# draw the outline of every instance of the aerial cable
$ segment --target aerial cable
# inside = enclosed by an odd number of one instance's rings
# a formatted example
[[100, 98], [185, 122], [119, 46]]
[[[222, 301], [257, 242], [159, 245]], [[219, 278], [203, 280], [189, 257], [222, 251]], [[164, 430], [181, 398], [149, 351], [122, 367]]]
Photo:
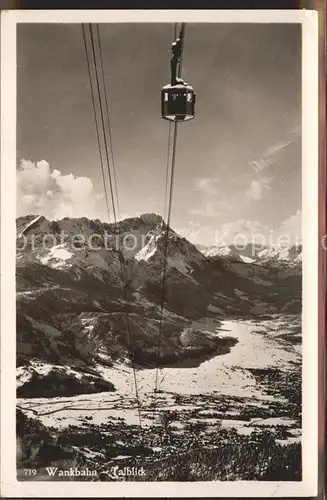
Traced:
[[166, 171], [165, 186], [164, 207], [164, 218], [163, 216], [164, 222], [167, 218], [168, 201], [169, 193], [171, 167], [171, 163], [170, 161], [171, 153], [172, 137], [173, 129], [172, 122], [169, 122], [168, 139], [168, 150], [166, 164]]
[[172, 127], [173, 127], [172, 134], [172, 141], [171, 162], [170, 183], [169, 190], [168, 207], [167, 220], [166, 225], [167, 223], [166, 236], [166, 247], [168, 240], [168, 233], [170, 226], [171, 216], [171, 212], [173, 196], [174, 179], [175, 173], [176, 146], [177, 142], [178, 122], [173, 122]]
[[[156, 399], [156, 395], [158, 391], [159, 383], [160, 344], [162, 332], [163, 317], [165, 300], [165, 285], [166, 279], [169, 236], [171, 217], [175, 171], [176, 150], [178, 127], [178, 121], [169, 122], [169, 132], [167, 161], [166, 172], [166, 183], [164, 225], [165, 223], [164, 246], [164, 258], [162, 278], [161, 293], [160, 314], [158, 339], [157, 343], [156, 356], [157, 360], [155, 373], [153, 406], [155, 407]], [[182, 45], [182, 48], [178, 72], [179, 79], [181, 75], [181, 69], [182, 55], [185, 31], [185, 23], [183, 23], [180, 32], [180, 37]], [[177, 22], [174, 28], [174, 39], [176, 38], [177, 30]]]
[[111, 159], [111, 163], [113, 174], [114, 190], [115, 190], [117, 209], [118, 217], [120, 220], [120, 211], [118, 193], [117, 178], [116, 174], [115, 163], [112, 144], [113, 144], [112, 137], [112, 131], [110, 120], [109, 109], [107, 95], [106, 83], [104, 75], [104, 69], [102, 53], [102, 47], [99, 26], [98, 24], [96, 25], [97, 31], [98, 47], [99, 51], [100, 61], [100, 65], [102, 77], [102, 82], [104, 94], [105, 101], [105, 105], [107, 120], [107, 125], [109, 137], [109, 143], [111, 144], [110, 153]]
[[105, 127], [103, 107], [101, 97], [100, 86], [96, 56], [94, 40], [93, 34], [92, 27], [91, 23], [89, 23], [89, 29], [94, 63], [96, 79], [97, 88], [99, 97], [100, 108], [102, 128], [104, 140], [105, 153], [106, 157], [109, 176], [110, 189], [112, 200], [113, 212], [114, 220], [117, 220], [116, 212], [114, 200], [113, 186], [112, 179], [110, 173], [110, 167], [107, 138]]
[[[109, 160], [108, 163], [108, 172], [110, 180], [111, 192], [113, 203], [115, 202], [114, 195], [114, 185], [116, 192], [116, 197], [118, 208], [118, 215], [119, 213], [119, 202], [117, 186], [117, 182], [115, 168], [115, 164], [112, 145], [112, 140], [110, 118], [104, 74], [103, 67], [102, 48], [101, 44], [99, 27], [97, 24], [98, 43], [100, 63], [102, 74], [103, 87], [105, 99], [105, 103], [107, 115], [107, 122], [109, 137], [109, 143], [111, 146], [110, 151], [111, 165], [114, 178], [112, 181], [112, 179]], [[123, 250], [121, 253], [120, 265], [121, 273], [122, 292], [126, 313], [126, 319], [128, 334], [128, 340], [131, 352], [132, 342], [132, 338], [128, 308], [128, 301], [126, 295], [126, 291], [124, 283], [124, 275], [126, 271], [126, 263], [124, 257]], [[140, 425], [141, 427], [141, 419], [139, 393], [137, 385], [136, 370], [135, 366], [134, 355], [131, 353], [131, 357], [135, 390], [135, 395], [137, 401]], [[115, 225], [119, 235], [119, 225], [117, 222], [116, 210], [114, 213]]]
[[[111, 174], [107, 141], [105, 124], [104, 121], [104, 115], [102, 106], [100, 106], [104, 138], [105, 138], [105, 146], [110, 188], [114, 213], [114, 220], [116, 229], [119, 235], [119, 227], [117, 223], [117, 215], [115, 207], [114, 188]], [[126, 269], [123, 251], [121, 251], [120, 267], [121, 271], [121, 279], [123, 300], [125, 304], [126, 314], [126, 319], [128, 334], [128, 341], [131, 351], [132, 341], [132, 337], [130, 325], [130, 321], [128, 311], [128, 302], [126, 296], [126, 291], [124, 283], [124, 276]], [[134, 356], [131, 352], [131, 357], [136, 399], [137, 401], [140, 425], [142, 428], [141, 421], [140, 405], [139, 394], [137, 384], [136, 372]], [[91, 24], [89, 24], [89, 27], [95, 64], [95, 68], [97, 79], [97, 85], [100, 101], [101, 103], [101, 98], [96, 57], [93, 34]], [[109, 143], [112, 147], [111, 136], [110, 118], [108, 108], [108, 102], [106, 97], [106, 108], [107, 112], [108, 126], [110, 133], [109, 139]], [[99, 38], [98, 42], [101, 65], [103, 70], [103, 64], [101, 43]], [[111, 146], [111, 159], [114, 160], [113, 150]], [[105, 98], [106, 96], [106, 87], [104, 83]], [[99, 34], [99, 28], [97, 25], [97, 31]], [[104, 72], [103, 75], [103, 82], [105, 82], [104, 77]], [[114, 168], [114, 161], [113, 162], [113, 172]], [[118, 191], [117, 193], [117, 200], [118, 198]]]
[[[114, 222], [116, 229], [118, 228], [117, 223], [117, 218], [115, 206], [115, 199], [113, 195], [113, 184], [112, 180], [109, 160], [108, 145], [106, 134], [106, 129], [104, 121], [104, 115], [99, 82], [97, 62], [92, 27], [89, 23], [89, 29], [92, 47], [93, 59], [97, 85], [99, 104], [101, 117], [102, 129], [104, 139], [105, 155], [107, 162], [107, 167], [109, 176], [110, 188], [112, 199]], [[124, 257], [123, 253], [121, 252], [122, 259], [119, 259], [121, 272], [121, 279], [123, 299], [126, 309], [126, 318], [128, 333], [128, 340], [131, 350], [131, 334], [128, 311], [128, 303], [126, 299], [124, 281], [124, 274], [125, 270], [123, 261]], [[101, 143], [99, 137], [96, 112], [94, 93], [94, 87], [92, 83], [92, 78], [90, 68], [87, 44], [86, 42], [85, 29], [84, 25], [82, 25], [86, 56], [88, 65], [91, 87], [92, 101], [94, 104], [94, 110], [96, 125], [98, 140], [98, 145], [100, 153], [100, 158], [103, 159], [101, 151]], [[134, 356], [131, 352], [131, 357], [136, 398], [138, 410], [140, 426], [142, 428], [141, 420], [140, 403], [136, 377]], [[104, 189], [107, 197], [107, 192], [105, 179], [103, 174], [104, 184]], [[99, 51], [102, 61], [101, 46], [99, 42]], [[107, 116], [110, 126], [109, 112]], [[111, 157], [113, 160], [113, 154], [111, 148]], [[118, 192], [116, 192], [117, 196], [118, 201]], [[108, 106], [106, 108], [108, 112]], [[101, 164], [103, 167], [103, 162]]]
[[[100, 103], [100, 108], [102, 125], [102, 129], [104, 137], [104, 141], [106, 152], [107, 165], [111, 189], [112, 200], [114, 211], [114, 216], [115, 226], [117, 229], [117, 220], [115, 207], [114, 205], [115, 201], [113, 195], [113, 188], [111, 174], [110, 170], [108, 148], [105, 125], [104, 122], [104, 116], [102, 104], [101, 99], [101, 95], [98, 74], [98, 70], [92, 30], [91, 25], [89, 25], [90, 36], [91, 38], [93, 56], [97, 82], [98, 96]], [[131, 334], [129, 322], [128, 309], [128, 305], [125, 294], [124, 277], [124, 267], [123, 263], [121, 259], [119, 259], [120, 263], [121, 273], [121, 278], [123, 299], [125, 304], [126, 310], [128, 334], [128, 341], [131, 348]], [[134, 356], [131, 354], [131, 358], [133, 370], [136, 398], [139, 412], [140, 427], [141, 425], [140, 402], [138, 392], [135, 368]]]
[[100, 132], [97, 118], [96, 105], [94, 95], [94, 90], [92, 81], [91, 68], [89, 59], [85, 29], [84, 23], [82, 25], [83, 39], [88, 71], [89, 80], [90, 82], [92, 103], [94, 115], [96, 130], [97, 140], [99, 152], [101, 168], [103, 182], [104, 186], [106, 205], [108, 215], [108, 219], [110, 223], [110, 218], [109, 199], [106, 187], [106, 182], [105, 178], [104, 165], [103, 157], [101, 147]]
[[156, 352], [157, 362], [155, 374], [155, 387], [154, 392], [158, 393], [158, 387], [160, 346], [160, 341], [162, 333], [163, 319], [165, 299], [165, 290], [167, 266], [168, 254], [169, 235], [171, 219], [171, 212], [173, 195], [174, 177], [175, 171], [176, 149], [178, 126], [178, 122], [171, 123], [171, 146], [168, 163], [169, 163], [169, 174], [168, 197], [167, 216], [164, 222], [165, 226], [164, 241], [164, 257], [162, 278], [161, 291], [160, 316], [157, 348]]

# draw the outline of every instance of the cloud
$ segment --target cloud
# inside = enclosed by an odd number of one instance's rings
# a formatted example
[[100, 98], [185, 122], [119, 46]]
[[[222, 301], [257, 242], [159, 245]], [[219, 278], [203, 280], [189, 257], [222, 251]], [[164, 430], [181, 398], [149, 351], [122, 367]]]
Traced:
[[288, 246], [296, 244], [300, 244], [302, 241], [301, 235], [302, 217], [301, 209], [283, 221], [279, 227], [272, 229], [258, 221], [242, 219], [223, 224], [216, 233], [216, 244], [220, 246], [228, 245], [232, 244], [237, 245], [235, 246], [254, 242], [263, 246]]
[[205, 177], [201, 177], [196, 179], [195, 180], [195, 190], [200, 192], [206, 195], [215, 195], [219, 193], [219, 188], [216, 186], [220, 184], [220, 179], [216, 178]]
[[265, 150], [259, 159], [252, 160], [248, 163], [257, 173], [262, 172], [267, 169], [271, 166], [277, 163], [278, 159], [278, 153], [292, 144], [301, 136], [301, 126], [297, 126], [292, 129], [285, 135], [288, 137], [273, 144]]
[[200, 200], [199, 205], [189, 210], [189, 214], [209, 218], [214, 217], [221, 214], [226, 207], [227, 199], [221, 194], [220, 179], [216, 178], [205, 177], [195, 178], [193, 190], [200, 193]]
[[203, 200], [199, 207], [188, 210], [190, 214], [205, 217], [214, 217], [221, 214], [223, 211], [222, 209], [224, 205], [224, 203], [220, 201], [208, 200]]
[[55, 169], [52, 172], [48, 162], [44, 160], [39, 161], [35, 163], [29, 160], [22, 159], [17, 170], [17, 209], [18, 215], [35, 214], [41, 214], [51, 219], [59, 219], [65, 217], [78, 217], [85, 216], [91, 218], [99, 218], [102, 214], [97, 207], [99, 196], [95, 191], [92, 181], [86, 177], [77, 177], [72, 174], [63, 175], [59, 170]]
[[270, 165], [274, 163], [274, 161], [270, 158], [261, 158], [257, 160], [253, 160], [249, 162], [249, 165], [258, 173], [262, 171], [267, 169]]
[[293, 140], [288, 140], [286, 141], [281, 141], [268, 148], [265, 152], [263, 156], [263, 157], [268, 159], [270, 157], [277, 154], [280, 151], [291, 144], [292, 144]]
[[191, 220], [187, 223], [186, 227], [182, 227], [176, 228], [176, 233], [184, 237], [189, 241], [194, 244], [200, 244], [211, 245], [215, 244], [215, 231], [216, 231], [215, 227], [211, 225], [201, 224], [196, 221]]
[[272, 180], [272, 178], [262, 177], [261, 178], [252, 180], [250, 183], [249, 189], [246, 192], [246, 196], [250, 199], [256, 201], [260, 200], [264, 197], [266, 193], [270, 188], [270, 183]]
[[216, 244], [222, 245], [234, 244], [236, 245], [256, 242], [264, 244], [269, 244], [269, 238], [270, 232], [268, 227], [258, 221], [252, 220], [241, 219], [239, 220], [230, 222], [222, 225], [219, 232], [217, 230], [217, 239]]
[[284, 220], [279, 227], [275, 229], [274, 233], [276, 238], [279, 237], [279, 238], [283, 237], [290, 240], [293, 244], [297, 244], [301, 243], [302, 239], [302, 210], [297, 210], [297, 212]]
[[258, 221], [242, 219], [236, 221], [223, 224], [222, 226], [222, 230], [230, 232], [235, 234], [242, 231], [250, 231], [253, 233], [258, 233], [262, 231], [263, 230], [268, 230], [268, 226], [267, 226], [263, 224]]

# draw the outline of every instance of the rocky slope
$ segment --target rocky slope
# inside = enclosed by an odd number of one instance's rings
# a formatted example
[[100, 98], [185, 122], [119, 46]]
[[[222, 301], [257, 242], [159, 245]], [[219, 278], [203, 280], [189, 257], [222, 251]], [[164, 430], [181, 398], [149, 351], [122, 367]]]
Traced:
[[[28, 216], [17, 219], [17, 342], [18, 394], [22, 397], [65, 395], [76, 393], [111, 391], [115, 389], [110, 380], [104, 379], [99, 367], [134, 363], [138, 366], [150, 366], [175, 362], [184, 358], [214, 353], [221, 348], [218, 340], [213, 341], [207, 331], [194, 329], [191, 322], [201, 317], [252, 316], [266, 312], [296, 310], [300, 308], [301, 277], [297, 275], [277, 277], [264, 268], [254, 271], [254, 264], [242, 261], [226, 263], [226, 259], [210, 259], [188, 241], [169, 229], [166, 249], [166, 228], [160, 216], [153, 214], [145, 214], [139, 217], [126, 219], [117, 226], [95, 220], [65, 218], [59, 221], [50, 221], [42, 216]], [[165, 293], [162, 295], [162, 279], [165, 266]], [[161, 319], [162, 302], [164, 306]]]

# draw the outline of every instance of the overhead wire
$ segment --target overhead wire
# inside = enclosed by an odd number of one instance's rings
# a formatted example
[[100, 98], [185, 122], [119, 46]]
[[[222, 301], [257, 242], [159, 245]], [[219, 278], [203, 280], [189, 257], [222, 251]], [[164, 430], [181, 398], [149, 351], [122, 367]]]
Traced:
[[105, 176], [104, 165], [103, 157], [101, 147], [100, 132], [98, 124], [97, 117], [96, 105], [94, 95], [94, 90], [92, 81], [91, 68], [88, 53], [86, 36], [84, 23], [82, 24], [82, 28], [84, 47], [87, 65], [90, 85], [91, 94], [95, 123], [97, 139], [100, 161], [102, 176], [104, 186], [106, 205], [108, 215], [108, 219], [110, 223], [110, 214], [108, 193], [107, 193]]
[[[117, 213], [119, 217], [119, 202], [117, 181], [112, 143], [112, 135], [107, 95], [102, 54], [102, 47], [99, 26], [96, 24], [96, 29], [98, 44], [98, 50], [100, 62], [100, 70], [98, 70], [96, 53], [92, 26], [89, 22], [89, 28], [98, 95], [105, 154], [109, 179], [109, 183], [115, 228], [120, 234], [120, 229], [117, 223]], [[160, 356], [160, 342], [162, 330], [165, 296], [165, 286], [167, 266], [168, 249], [175, 169], [177, 135], [178, 131], [178, 122], [170, 122], [169, 126], [168, 141], [168, 149], [166, 169], [166, 180], [164, 222], [165, 233], [164, 236], [164, 258], [162, 278], [162, 290], [160, 306], [161, 311], [160, 315], [157, 351], [157, 364], [155, 374], [155, 387], [154, 394], [158, 393], [158, 380]], [[135, 364], [134, 354], [132, 350], [132, 338], [129, 320], [128, 308], [128, 304], [124, 282], [125, 266], [125, 259], [124, 254], [122, 251], [120, 260], [122, 292], [126, 310], [126, 320], [128, 332], [128, 339], [131, 355], [136, 398], [138, 409], [140, 425], [142, 427], [139, 395], [138, 391]], [[101, 149], [100, 133], [97, 118], [94, 87], [92, 82], [91, 69], [88, 53], [85, 28], [82, 24], [84, 45], [86, 54], [93, 106], [102, 174], [109, 220], [110, 220], [109, 200], [104, 172], [104, 161]], [[100, 73], [102, 82], [105, 103], [103, 107], [100, 86], [100, 79], [98, 73]], [[178, 70], [178, 78], [181, 74], [182, 64], [182, 52], [181, 54]], [[181, 31], [182, 45], [183, 50], [183, 43], [185, 23], [182, 23]], [[177, 23], [175, 23], [174, 30], [174, 37], [176, 40], [177, 32]], [[105, 125], [104, 115], [107, 119]]]
[[94, 39], [92, 28], [92, 24], [89, 22], [89, 28], [91, 44], [94, 62], [95, 73], [96, 79], [96, 83], [98, 92], [100, 108], [102, 129], [103, 133], [105, 153], [106, 157], [109, 177], [109, 181], [110, 189], [112, 199], [113, 215], [116, 223], [117, 218], [114, 195], [112, 179], [110, 169], [109, 155], [108, 148], [107, 136], [105, 126], [103, 106], [102, 103], [99, 78], [97, 64], [95, 48]]
[[[169, 236], [171, 217], [175, 171], [176, 150], [178, 127], [178, 122], [169, 122], [168, 143], [168, 149], [166, 169], [166, 182], [165, 203], [164, 226], [165, 224], [164, 243], [164, 257], [161, 290], [160, 317], [158, 331], [158, 337], [156, 351], [156, 358], [157, 360], [155, 372], [153, 403], [154, 412], [155, 410], [156, 402], [159, 385], [160, 345], [163, 325], [163, 321], [165, 300], [165, 291], [167, 268]], [[183, 50], [183, 46], [185, 29], [185, 24], [182, 23], [181, 31], [182, 45]], [[180, 59], [180, 63], [178, 69], [178, 77], [180, 78], [181, 75], [182, 51]], [[177, 23], [175, 23], [174, 30], [174, 40], [176, 39], [177, 33]]]
[[[118, 203], [118, 198], [117, 181], [115, 171], [115, 165], [114, 160], [113, 149], [111, 146], [109, 154], [108, 144], [112, 146], [112, 141], [110, 120], [106, 88], [103, 67], [102, 50], [100, 38], [98, 38], [98, 49], [101, 63], [100, 64], [102, 75], [103, 89], [105, 96], [105, 107], [107, 114], [107, 124], [109, 136], [109, 141], [107, 140], [106, 129], [104, 118], [104, 113], [100, 88], [97, 61], [92, 26], [89, 22], [89, 30], [91, 43], [98, 95], [105, 152], [105, 156], [107, 163], [107, 169], [109, 178], [109, 182], [113, 208], [114, 225], [117, 233], [120, 234], [120, 229], [117, 223], [117, 212], [115, 206], [115, 201], [114, 190], [116, 193], [116, 200]], [[137, 383], [135, 362], [134, 358], [134, 354], [132, 350], [132, 338], [128, 310], [128, 302], [126, 296], [126, 289], [124, 284], [125, 262], [123, 251], [121, 251], [119, 260], [120, 264], [122, 293], [125, 306], [127, 333], [130, 352], [135, 390], [135, 394], [138, 410], [140, 428], [142, 428], [142, 422], [140, 406], [140, 401]], [[103, 157], [101, 151], [101, 144], [95, 102], [94, 91], [94, 87], [92, 83], [91, 67], [89, 57], [84, 24], [82, 26], [84, 43], [87, 62], [88, 67], [94, 113], [101, 161], [101, 166], [103, 174], [104, 189], [106, 196], [106, 200], [108, 199], [107, 190], [107, 186], [105, 180], [103, 163]], [[109, 216], [109, 203], [107, 203], [108, 211]], [[99, 35], [99, 28], [97, 25], [97, 32]]]
[[113, 173], [113, 179], [114, 189], [116, 197], [117, 209], [118, 218], [120, 219], [120, 212], [118, 192], [117, 178], [116, 174], [115, 163], [112, 144], [113, 144], [112, 135], [112, 129], [110, 121], [109, 109], [108, 102], [105, 77], [104, 74], [104, 67], [102, 53], [102, 45], [101, 41], [99, 25], [96, 25], [99, 53], [100, 59], [100, 63], [102, 78], [102, 82], [104, 93], [105, 103], [105, 107], [107, 119], [107, 125], [109, 137], [109, 142], [111, 145], [110, 151], [111, 155], [111, 162]]
[[169, 121], [168, 138], [168, 149], [166, 161], [166, 170], [165, 185], [164, 206], [164, 218], [163, 216], [164, 221], [166, 220], [167, 216], [168, 203], [169, 193], [171, 165], [170, 162], [171, 152], [172, 138], [172, 134], [173, 130], [172, 123], [173, 122]]

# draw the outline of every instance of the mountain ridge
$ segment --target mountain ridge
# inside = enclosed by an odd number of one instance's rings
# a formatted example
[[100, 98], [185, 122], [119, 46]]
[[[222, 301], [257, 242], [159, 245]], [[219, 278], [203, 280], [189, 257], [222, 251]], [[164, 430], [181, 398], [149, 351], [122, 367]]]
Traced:
[[[210, 317], [218, 321], [225, 317], [251, 317], [261, 313], [300, 308], [301, 298], [297, 291], [301, 278], [297, 273], [279, 276], [278, 280], [265, 269], [253, 272], [254, 266], [247, 262], [230, 263], [224, 259], [211, 259], [201, 253], [196, 246], [165, 225], [162, 218], [155, 214], [144, 214], [139, 217], [126, 219], [117, 225], [84, 218], [50, 221], [42, 216], [25, 216], [17, 219], [17, 251], [16, 260], [17, 304], [17, 362], [19, 369], [19, 395], [40, 395], [42, 377], [54, 394], [66, 394], [65, 383], [71, 392], [114, 390], [109, 380], [104, 380], [97, 367], [136, 362], [137, 366], [167, 365], [187, 358], [212, 355], [230, 348], [233, 342], [228, 337], [214, 341], [205, 329], [198, 329], [197, 320]], [[106, 246], [104, 237], [107, 231], [119, 245]], [[165, 268], [164, 293], [163, 295], [163, 272]], [[65, 241], [60, 239], [65, 232]]]
[[256, 264], [275, 263], [295, 265], [301, 265], [302, 261], [302, 244], [285, 246], [280, 245], [266, 245], [266, 246], [250, 243], [245, 246], [225, 245], [220, 246], [214, 245], [207, 246], [203, 245], [197, 245], [197, 248], [207, 257], [212, 259], [219, 258], [224, 258], [237, 261]]

